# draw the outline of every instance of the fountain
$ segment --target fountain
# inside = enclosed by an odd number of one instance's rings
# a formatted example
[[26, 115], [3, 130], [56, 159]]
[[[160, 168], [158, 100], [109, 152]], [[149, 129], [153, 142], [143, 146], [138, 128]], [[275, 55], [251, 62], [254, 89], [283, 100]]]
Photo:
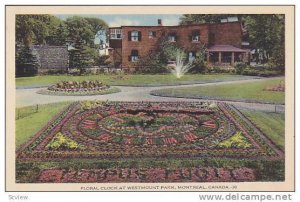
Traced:
[[174, 74], [178, 79], [182, 77], [184, 74], [190, 70], [192, 66], [191, 67], [191, 63], [189, 63], [185, 65], [184, 64], [184, 52], [183, 52], [179, 50], [177, 50], [176, 57], [176, 65], [174, 66], [172, 66], [171, 70], [172, 74]]

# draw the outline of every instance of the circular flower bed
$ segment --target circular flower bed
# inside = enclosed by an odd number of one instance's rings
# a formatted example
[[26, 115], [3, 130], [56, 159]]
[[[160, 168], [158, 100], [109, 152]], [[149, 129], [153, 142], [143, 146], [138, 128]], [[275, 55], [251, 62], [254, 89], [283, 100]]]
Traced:
[[62, 81], [51, 86], [46, 89], [41, 90], [36, 93], [42, 94], [53, 95], [97, 95], [113, 93], [120, 92], [120, 90], [114, 87], [112, 89], [110, 86], [106, 85], [99, 81], [95, 80], [96, 81], [80, 81], [82, 82], [76, 81]]

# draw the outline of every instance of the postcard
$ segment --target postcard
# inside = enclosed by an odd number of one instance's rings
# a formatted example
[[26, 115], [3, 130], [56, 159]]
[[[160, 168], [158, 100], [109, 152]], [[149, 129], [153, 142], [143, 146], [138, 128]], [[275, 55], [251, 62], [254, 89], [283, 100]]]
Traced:
[[295, 38], [294, 6], [87, 6], [24, 6], [12, 5], [6, 7], [6, 191], [207, 191], [294, 191], [295, 172], [294, 107]]

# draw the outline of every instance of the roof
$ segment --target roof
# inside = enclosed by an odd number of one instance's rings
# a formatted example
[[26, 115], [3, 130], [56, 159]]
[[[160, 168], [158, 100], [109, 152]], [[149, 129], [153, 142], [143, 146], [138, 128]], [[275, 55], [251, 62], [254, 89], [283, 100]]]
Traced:
[[238, 48], [231, 45], [214, 45], [208, 48], [209, 53], [210, 52], [247, 52], [247, 50]]
[[235, 22], [223, 22], [207, 23], [195, 23], [191, 24], [175, 25], [131, 25], [125, 26], [127, 25], [122, 25], [118, 27], [109, 27], [109, 29], [115, 29], [120, 28], [118, 29], [125, 27], [149, 27], [147, 28], [156, 27], [166, 27], [170, 28], [175, 27], [173, 28], [180, 27], [197, 26], [208, 25], [212, 25], [223, 24], [221, 25], [228, 24], [232, 24], [236, 23], [241, 24], [240, 20]]

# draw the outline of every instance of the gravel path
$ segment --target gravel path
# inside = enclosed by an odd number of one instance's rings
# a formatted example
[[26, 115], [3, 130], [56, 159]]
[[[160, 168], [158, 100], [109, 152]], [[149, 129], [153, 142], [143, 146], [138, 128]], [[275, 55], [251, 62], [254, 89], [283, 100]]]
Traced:
[[[29, 105], [44, 104], [58, 102], [67, 101], [90, 100], [100, 100], [123, 101], [158, 101], [162, 102], [183, 101], [207, 101], [203, 99], [191, 99], [181, 98], [165, 97], [161, 97], [150, 95], [151, 90], [157, 90], [169, 88], [180, 88], [187, 87], [202, 86], [221, 85], [235, 83], [242, 83], [253, 82], [255, 79], [247, 79], [249, 80], [228, 81], [212, 83], [199, 84], [195, 84], [180, 86], [170, 86], [148, 87], [140, 87], [116, 86], [122, 91], [118, 93], [104, 95], [84, 96], [63, 96], [45, 95], [37, 94], [36, 92], [43, 88], [20, 89], [16, 89], [16, 107], [31, 106]], [[282, 105], [267, 104], [251, 103], [242, 102], [222, 101], [217, 102], [222, 102], [231, 103], [238, 107], [267, 111], [274, 111], [276, 107], [276, 111], [284, 111], [284, 106]], [[260, 80], [266, 80], [272, 78], [264, 78]], [[214, 101], [213, 99], [209, 101]]]

